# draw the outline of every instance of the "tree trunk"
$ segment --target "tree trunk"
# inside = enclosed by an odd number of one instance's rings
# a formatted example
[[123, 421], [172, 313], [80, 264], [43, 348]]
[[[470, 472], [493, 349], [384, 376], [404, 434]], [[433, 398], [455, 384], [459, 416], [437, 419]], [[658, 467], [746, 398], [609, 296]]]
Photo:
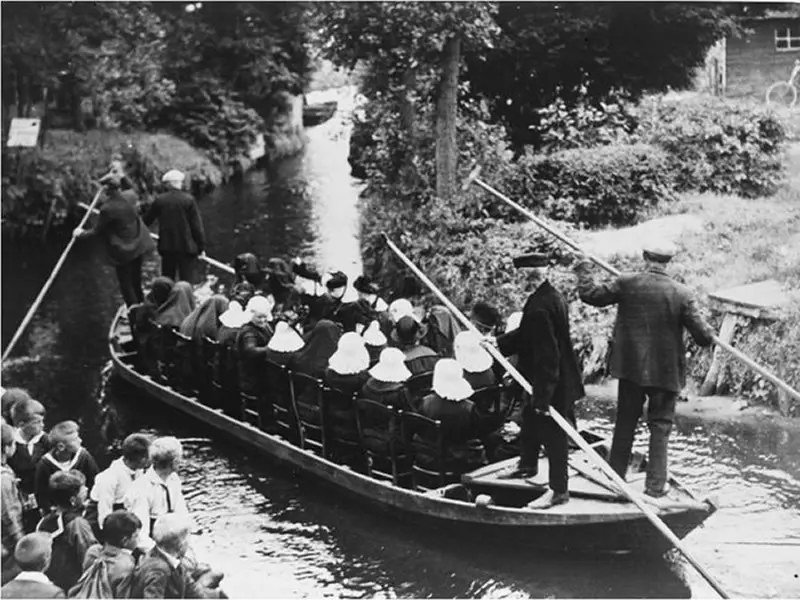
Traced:
[[438, 199], [449, 201], [455, 197], [457, 187], [456, 175], [458, 151], [457, 144], [457, 108], [458, 80], [460, 57], [460, 36], [453, 36], [446, 43], [443, 51], [441, 67], [442, 73], [438, 93], [436, 111], [436, 186]]
[[404, 185], [410, 188], [415, 187], [418, 179], [415, 166], [415, 160], [417, 152], [416, 133], [416, 103], [414, 97], [416, 91], [417, 75], [417, 67], [409, 66], [405, 71], [402, 78], [402, 95], [400, 103], [400, 111], [401, 121], [408, 145], [400, 167], [400, 178]]

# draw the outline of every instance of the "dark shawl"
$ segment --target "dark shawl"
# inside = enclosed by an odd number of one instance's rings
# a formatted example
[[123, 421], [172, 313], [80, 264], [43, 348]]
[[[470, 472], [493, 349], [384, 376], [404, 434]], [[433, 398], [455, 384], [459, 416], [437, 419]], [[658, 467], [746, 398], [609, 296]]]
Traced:
[[224, 296], [218, 295], [214, 295], [207, 299], [193, 310], [184, 320], [180, 328], [180, 332], [190, 337], [196, 342], [201, 343], [203, 338], [217, 339], [217, 335], [220, 327], [219, 316], [227, 310], [229, 302]]
[[195, 306], [195, 299], [193, 293], [193, 287], [189, 282], [183, 281], [177, 281], [173, 287], [166, 301], [158, 307], [156, 321], [162, 325], [180, 327], [184, 320], [193, 310]]
[[306, 374], [321, 378], [327, 368], [329, 360], [336, 350], [341, 333], [339, 327], [332, 321], [324, 319], [317, 322], [304, 347], [300, 349], [290, 362], [290, 368]]

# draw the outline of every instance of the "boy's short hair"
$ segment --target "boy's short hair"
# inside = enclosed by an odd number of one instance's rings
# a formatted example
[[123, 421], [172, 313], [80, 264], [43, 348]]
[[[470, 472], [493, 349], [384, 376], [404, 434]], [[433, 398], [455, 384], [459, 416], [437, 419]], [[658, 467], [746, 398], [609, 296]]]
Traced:
[[86, 478], [82, 472], [75, 470], [59, 471], [51, 475], [49, 481], [49, 486], [50, 496], [54, 504], [60, 507], [70, 507], [72, 498], [77, 495], [86, 483]]
[[34, 417], [39, 416], [44, 417], [45, 413], [45, 408], [42, 403], [29, 397], [27, 398], [22, 398], [13, 404], [10, 414], [12, 423], [15, 427], [19, 427], [23, 425]]
[[15, 441], [14, 429], [9, 425], [7, 423], [3, 423], [1, 427], [2, 433], [2, 447], [5, 448], [10, 445]]
[[35, 532], [23, 536], [17, 543], [15, 547], [14, 556], [15, 560], [20, 568], [24, 571], [37, 571], [42, 572], [46, 570], [50, 562], [52, 551], [52, 538], [50, 534], [42, 532]]
[[26, 400], [31, 400], [31, 397], [27, 391], [21, 388], [9, 388], [4, 390], [0, 399], [2, 406], [2, 416], [10, 420], [11, 416], [11, 412], [14, 406], [21, 401]]
[[122, 444], [122, 457], [130, 461], [137, 462], [148, 457], [151, 443], [150, 438], [143, 434], [135, 433], [126, 437]]
[[170, 466], [177, 460], [183, 457], [182, 446], [179, 440], [172, 436], [166, 436], [155, 439], [150, 447], [149, 452], [150, 458], [153, 464], [156, 469], [162, 469]]
[[103, 536], [106, 542], [114, 546], [118, 547], [122, 546], [123, 540], [133, 535], [142, 528], [142, 522], [134, 513], [123, 510], [118, 510], [111, 513], [104, 519], [102, 527]]
[[68, 420], [59, 423], [53, 426], [50, 431], [48, 437], [50, 444], [54, 446], [58, 443], [62, 442], [67, 438], [80, 431], [78, 424], [74, 421]]

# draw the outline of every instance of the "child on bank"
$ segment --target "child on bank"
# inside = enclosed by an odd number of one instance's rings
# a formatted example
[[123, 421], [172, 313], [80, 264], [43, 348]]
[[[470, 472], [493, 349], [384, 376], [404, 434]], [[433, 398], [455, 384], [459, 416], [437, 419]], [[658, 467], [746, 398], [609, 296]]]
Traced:
[[11, 409], [11, 422], [15, 429], [16, 451], [9, 459], [8, 463], [19, 479], [19, 488], [23, 509], [23, 523], [25, 531], [32, 532], [41, 517], [35, 495], [35, 482], [36, 468], [39, 461], [50, 449], [50, 444], [47, 433], [44, 428], [45, 416], [45, 408], [41, 403], [28, 397], [18, 400]]
[[133, 573], [137, 562], [133, 552], [136, 548], [142, 524], [138, 517], [129, 511], [117, 510], [108, 515], [102, 522], [102, 528], [105, 540], [105, 544], [97, 544], [89, 548], [83, 562], [83, 573], [95, 566], [97, 561], [104, 561], [111, 597], [118, 598], [129, 597]]
[[49, 510], [52, 504], [49, 486], [51, 476], [56, 472], [74, 470], [83, 474], [87, 487], [92, 488], [99, 469], [93, 457], [82, 445], [78, 424], [73, 421], [63, 421], [52, 428], [49, 435], [51, 450], [40, 459], [36, 467], [35, 484], [35, 496], [40, 509], [45, 515]]
[[3, 585], [12, 579], [18, 571], [14, 559], [14, 552], [17, 544], [24, 534], [22, 519], [22, 506], [17, 485], [17, 477], [7, 464], [8, 458], [14, 454], [15, 450], [14, 432], [10, 425], [2, 423], [2, 448], [0, 469], [1, 497], [0, 509], [2, 513], [2, 581]]

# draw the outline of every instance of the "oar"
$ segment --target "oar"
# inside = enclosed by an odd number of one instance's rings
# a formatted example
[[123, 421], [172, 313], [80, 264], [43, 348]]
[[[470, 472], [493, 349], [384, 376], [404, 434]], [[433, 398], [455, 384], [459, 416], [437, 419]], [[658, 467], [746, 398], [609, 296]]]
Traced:
[[[235, 270], [229, 265], [210, 257], [200, 254], [199, 259], [210, 265], [220, 269], [231, 274], [235, 274]], [[94, 212], [95, 213], [100, 212], [95, 208], [80, 201], [77, 205], [87, 210], [87, 214]], [[151, 233], [151, 236], [156, 240], [160, 239], [159, 238], [158, 234]]]
[[[480, 179], [480, 166], [473, 169], [463, 184], [462, 189], [466, 189], [473, 183], [489, 192], [525, 216], [568, 246], [575, 252], [585, 256], [614, 276], [620, 276], [620, 271], [602, 259], [583, 251], [579, 245], [533, 213]], [[729, 344], [712, 334], [713, 342], [757, 373], [800, 402], [800, 392], [754, 361], [749, 357]]]
[[[69, 240], [67, 245], [42, 288], [20, 324], [11, 340], [4, 350], [2, 356], [2, 361], [6, 360], [26, 329], [44, 298], [47, 292], [55, 280], [75, 242], [74, 237]], [[88, 208], [94, 210], [95, 206], [99, 200], [103, 192], [102, 186], [96, 194]], [[79, 227], [83, 227], [88, 219], [90, 213], [87, 211], [80, 222]]]
[[[681, 541], [652, 510], [639, 495], [632, 490], [626, 483], [610, 466], [583, 438], [559, 412], [549, 406], [549, 414], [574, 442], [586, 453], [586, 457], [612, 480], [616, 485], [639, 509], [645, 516], [684, 556], [708, 582], [723, 599], [729, 597], [720, 585], [693, 556], [684, 546]], [[472, 323], [384, 233], [383, 236], [388, 246], [398, 257], [443, 303], [466, 328], [482, 337], [480, 333]], [[533, 395], [532, 386], [494, 345], [486, 343], [485, 348], [523, 388], [528, 394]]]

